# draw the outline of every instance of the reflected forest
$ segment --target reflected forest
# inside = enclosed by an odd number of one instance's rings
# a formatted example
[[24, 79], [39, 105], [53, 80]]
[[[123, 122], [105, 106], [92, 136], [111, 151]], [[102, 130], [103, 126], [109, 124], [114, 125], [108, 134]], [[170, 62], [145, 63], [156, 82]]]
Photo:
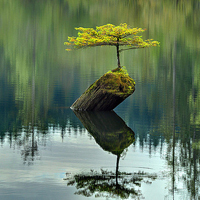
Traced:
[[[87, 197], [91, 196], [127, 199], [132, 198], [140, 199], [143, 195], [140, 188], [142, 182], [151, 184], [158, 178], [158, 174], [139, 171], [132, 173], [120, 170], [120, 162], [122, 157], [138, 145], [141, 152], [147, 151], [150, 159], [157, 151], [167, 164], [170, 173], [161, 176], [169, 179], [169, 194], [179, 193], [179, 182], [182, 182], [189, 195], [189, 199], [198, 199], [200, 195], [199, 185], [200, 181], [200, 60], [200, 0], [180, 1], [163, 0], [159, 1], [144, 0], [116, 0], [114, 6], [112, 0], [49, 0], [45, 1], [41, 0], [0, 0], [0, 25], [1, 29], [0, 36], [0, 147], [2, 152], [8, 143], [10, 149], [17, 149], [21, 157], [21, 162], [29, 166], [34, 166], [36, 160], [41, 160], [40, 148], [45, 147], [55, 131], [59, 131], [62, 140], [71, 134], [77, 137], [88, 133], [88, 138], [93, 139], [100, 148], [116, 157], [115, 170], [111, 171], [104, 169], [90, 169], [86, 172], [74, 173], [69, 172], [64, 179], [65, 185], [76, 187], [76, 194]], [[142, 34], [144, 38], [153, 38], [160, 42], [160, 47], [137, 50], [131, 50], [121, 54], [121, 60], [128, 70], [130, 75], [136, 82], [136, 89], [133, 95], [113, 111], [96, 113], [97, 112], [78, 112], [70, 110], [72, 103], [97, 79], [117, 64], [114, 47], [98, 47], [75, 51], [66, 52], [64, 44], [68, 37], [77, 34], [75, 27], [95, 27], [106, 23], [119, 24], [125, 22], [132, 27], [143, 27], [147, 30]]]

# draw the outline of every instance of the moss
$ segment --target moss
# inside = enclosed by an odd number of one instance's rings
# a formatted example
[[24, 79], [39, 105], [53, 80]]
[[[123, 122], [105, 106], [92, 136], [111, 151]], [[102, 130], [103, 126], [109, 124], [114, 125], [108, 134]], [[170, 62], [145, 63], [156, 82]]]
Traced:
[[126, 75], [129, 75], [127, 70], [125, 66], [120, 67], [122, 68], [117, 67], [119, 68], [113, 69], [112, 71], [106, 72], [108, 73], [112, 73], [110, 72], [114, 73], [118, 73]]
[[135, 81], [129, 76], [127, 71], [125, 67], [121, 67], [123, 68], [117, 68], [111, 71], [109, 71], [106, 73], [89, 87], [85, 92], [85, 93], [89, 93], [100, 88], [105, 91], [111, 93], [116, 93], [123, 96], [125, 95], [129, 95], [133, 93], [135, 89]]

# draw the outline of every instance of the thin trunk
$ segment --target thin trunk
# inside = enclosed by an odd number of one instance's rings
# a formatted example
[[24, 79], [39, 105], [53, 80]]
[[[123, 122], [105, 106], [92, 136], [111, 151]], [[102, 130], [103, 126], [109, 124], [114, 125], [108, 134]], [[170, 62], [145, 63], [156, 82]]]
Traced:
[[116, 186], [118, 186], [118, 171], [119, 173], [118, 169], [119, 171], [119, 166], [120, 154], [118, 155], [117, 156], [116, 169]]
[[119, 40], [119, 37], [117, 40], [117, 46], [116, 44], [117, 52], [117, 60], [118, 68], [121, 68], [120, 64], [120, 60], [119, 49], [119, 42], [118, 44]]
[[33, 64], [32, 81], [32, 117], [31, 121], [32, 129], [32, 144], [31, 151], [32, 161], [34, 161], [35, 153], [36, 149], [35, 144], [34, 131], [35, 115], [35, 73], [36, 57], [36, 27], [34, 28], [33, 39]]
[[176, 60], [175, 62], [176, 56], [176, 41], [174, 41], [174, 45], [173, 60], [173, 142], [172, 159], [173, 171], [172, 184], [173, 200], [176, 198], [174, 198], [175, 190], [175, 127], [176, 111]]

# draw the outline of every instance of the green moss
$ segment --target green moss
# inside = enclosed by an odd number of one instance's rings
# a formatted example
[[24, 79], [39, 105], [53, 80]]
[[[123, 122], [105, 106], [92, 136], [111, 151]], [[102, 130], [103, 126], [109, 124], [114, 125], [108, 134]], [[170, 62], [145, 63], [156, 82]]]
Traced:
[[118, 73], [126, 75], [129, 75], [127, 70], [125, 66], [120, 67], [122, 68], [117, 68], [112, 70], [106, 73]]
[[121, 67], [123, 68], [117, 68], [104, 74], [103, 76], [90, 86], [86, 91], [86, 93], [88, 93], [100, 87], [101, 89], [105, 89], [108, 93], [109, 92], [120, 94], [121, 93], [122, 95], [127, 94], [127, 95], [132, 94], [135, 89], [135, 81], [129, 76], [127, 71], [125, 67]]

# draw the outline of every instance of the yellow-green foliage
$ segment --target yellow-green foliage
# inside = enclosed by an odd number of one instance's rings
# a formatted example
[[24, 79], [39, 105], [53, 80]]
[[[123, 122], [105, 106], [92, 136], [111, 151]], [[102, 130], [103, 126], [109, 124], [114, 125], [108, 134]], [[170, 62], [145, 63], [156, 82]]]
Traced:
[[[78, 37], [68, 37], [68, 42], [63, 43], [68, 46], [67, 50], [69, 51], [73, 49], [77, 49], [85, 47], [100, 46], [108, 45], [113, 46], [127, 46], [130, 48], [142, 48], [154, 46], [158, 46], [160, 42], [154, 41], [151, 39], [144, 40], [143, 41], [142, 36], [136, 36], [136, 34], [141, 33], [145, 31], [145, 29], [139, 28], [131, 28], [125, 23], [123, 23], [118, 26], [117, 26], [110, 24], [105, 25], [101, 26], [97, 26], [96, 29], [90, 28], [86, 28], [80, 27], [75, 29], [79, 31], [78, 33]], [[134, 37], [129, 37], [129, 36], [133, 36]]]

